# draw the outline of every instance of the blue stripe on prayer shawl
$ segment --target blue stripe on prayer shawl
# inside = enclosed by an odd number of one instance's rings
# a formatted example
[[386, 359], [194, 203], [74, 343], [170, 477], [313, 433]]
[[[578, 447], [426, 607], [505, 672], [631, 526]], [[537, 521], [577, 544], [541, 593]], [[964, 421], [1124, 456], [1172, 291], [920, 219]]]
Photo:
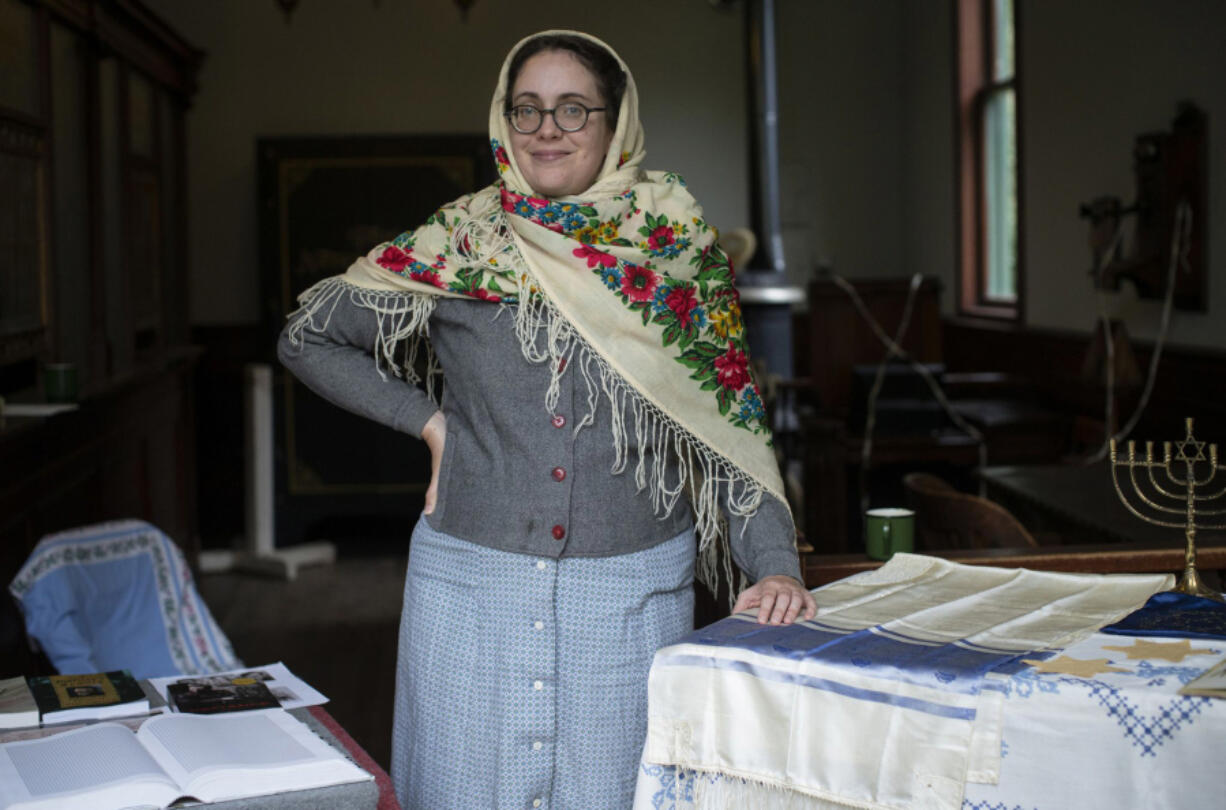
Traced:
[[946, 705], [911, 697], [892, 695], [881, 691], [857, 687], [824, 678], [785, 672], [742, 661], [688, 654], [657, 656], [655, 666], [686, 666], [719, 669], [741, 672], [762, 680], [794, 684], [799, 686], [831, 692], [848, 698], [891, 705], [901, 708], [958, 720], [973, 721], [977, 715], [975, 709]]
[[944, 642], [916, 639], [879, 627], [859, 631], [835, 633], [807, 626], [764, 625], [726, 620], [692, 633], [682, 642], [744, 650], [780, 659], [815, 661], [871, 674], [876, 677], [967, 694], [976, 694], [984, 676], [998, 667], [1009, 664], [1028, 652], [991, 650], [960, 641]]

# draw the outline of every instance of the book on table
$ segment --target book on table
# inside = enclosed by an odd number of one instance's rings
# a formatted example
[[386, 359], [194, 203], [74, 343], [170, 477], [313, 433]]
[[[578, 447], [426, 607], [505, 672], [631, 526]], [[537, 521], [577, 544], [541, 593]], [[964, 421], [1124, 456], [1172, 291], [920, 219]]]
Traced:
[[41, 721], [44, 725], [89, 720], [96, 720], [150, 713], [150, 702], [139, 684], [127, 670], [100, 673], [32, 677], [28, 679], [29, 687], [38, 706]]
[[326, 703], [328, 698], [294, 675], [281, 661], [258, 666], [189, 677], [173, 676], [149, 679], [149, 685], [168, 701], [172, 701], [171, 685], [182, 684], [198, 686], [208, 685], [220, 688], [228, 688], [235, 685], [248, 684], [254, 681], [262, 683], [270, 692], [280, 707], [291, 710]]
[[279, 708], [281, 704], [263, 682], [251, 677], [215, 675], [197, 678], [184, 679], [167, 686], [169, 702], [177, 712], [209, 714], [269, 708]]
[[21, 676], [0, 680], [0, 729], [7, 729], [34, 726], [39, 725], [39, 710], [25, 678]]
[[283, 709], [270, 709], [217, 715], [165, 714], [146, 719], [135, 733], [119, 723], [97, 723], [43, 738], [0, 745], [0, 810], [113, 810], [135, 806], [165, 807], [184, 799], [213, 802], [362, 781], [373, 778]]

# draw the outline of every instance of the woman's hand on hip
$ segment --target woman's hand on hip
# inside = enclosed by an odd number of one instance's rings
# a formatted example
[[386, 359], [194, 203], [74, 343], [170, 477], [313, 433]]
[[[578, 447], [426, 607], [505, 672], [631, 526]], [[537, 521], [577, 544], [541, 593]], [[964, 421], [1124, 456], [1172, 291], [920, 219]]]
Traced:
[[816, 614], [816, 602], [811, 593], [798, 581], [791, 576], [773, 575], [763, 578], [740, 594], [733, 609], [734, 613], [758, 608], [757, 622], [776, 625], [789, 624], [795, 621], [812, 619]]
[[432, 415], [423, 428], [421, 436], [431, 451], [431, 477], [425, 496], [424, 514], [431, 514], [435, 509], [439, 476], [446, 438], [446, 429], [445, 418], [441, 410]]

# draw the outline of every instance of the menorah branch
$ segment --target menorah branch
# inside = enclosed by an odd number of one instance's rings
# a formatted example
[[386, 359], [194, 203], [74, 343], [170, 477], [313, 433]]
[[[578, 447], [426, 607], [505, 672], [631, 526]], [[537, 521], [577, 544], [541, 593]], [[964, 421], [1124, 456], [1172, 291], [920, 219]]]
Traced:
[[[1169, 514], [1187, 514], [1185, 509], [1170, 507], [1159, 504], [1147, 497], [1143, 487], [1137, 480], [1136, 473], [1136, 465], [1129, 464], [1128, 468], [1132, 489], [1140, 500], [1153, 510]], [[1170, 496], [1174, 500], [1183, 501], [1186, 496], [1181, 494], [1175, 494]], [[1172, 524], [1180, 527], [1185, 524]], [[1119, 486], [1117, 481], [1117, 493], [1119, 490]], [[1142, 519], [1149, 519], [1142, 516]]]

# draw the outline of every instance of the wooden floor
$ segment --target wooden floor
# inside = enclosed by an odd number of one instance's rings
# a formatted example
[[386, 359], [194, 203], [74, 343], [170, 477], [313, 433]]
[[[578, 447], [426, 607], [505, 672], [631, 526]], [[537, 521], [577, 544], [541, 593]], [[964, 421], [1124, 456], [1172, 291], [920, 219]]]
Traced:
[[300, 569], [297, 581], [289, 582], [254, 575], [233, 573], [200, 575], [197, 582], [200, 592], [241, 659], [249, 666], [280, 662], [332, 700], [325, 707], [385, 770], [389, 767], [396, 647], [406, 561], [406, 555], [368, 552], [358, 556], [341, 556], [334, 565]]

